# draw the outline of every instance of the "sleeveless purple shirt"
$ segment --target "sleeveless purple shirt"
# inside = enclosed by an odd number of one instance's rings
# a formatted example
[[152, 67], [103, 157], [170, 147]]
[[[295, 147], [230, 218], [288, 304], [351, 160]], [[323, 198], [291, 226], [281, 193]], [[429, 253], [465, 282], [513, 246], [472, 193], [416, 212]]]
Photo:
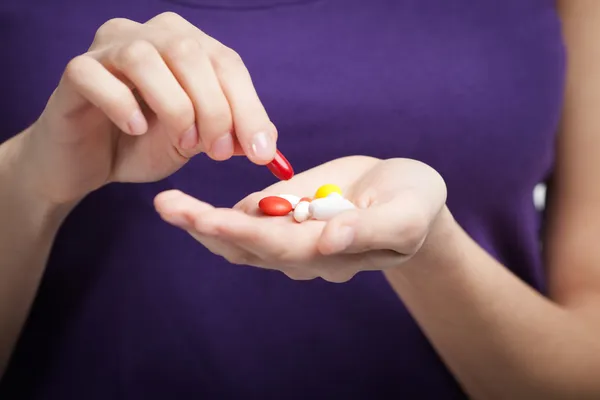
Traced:
[[[142, 22], [161, 12], [173, 10], [241, 54], [251, 72], [258, 91], [280, 133], [279, 147], [299, 171], [338, 157], [354, 154], [414, 158], [432, 165], [445, 177], [449, 190], [449, 206], [461, 225], [487, 250], [537, 290], [546, 290], [538, 242], [541, 218], [532, 201], [533, 187], [551, 174], [555, 136], [562, 103], [565, 56], [554, 0], [135, 0], [7, 0], [0, 3], [0, 140], [5, 140], [36, 120], [69, 59], [87, 49], [98, 26], [111, 17], [126, 17]], [[0, 388], [2, 399], [241, 399], [376, 399], [459, 399], [465, 395], [380, 272], [360, 274], [347, 284], [290, 280], [281, 273], [232, 265], [208, 252], [185, 233], [164, 223], [153, 210], [152, 199], [160, 191], [174, 187], [217, 205], [232, 205], [244, 196], [274, 182], [269, 172], [240, 157], [220, 164], [200, 155], [174, 176], [153, 184], [114, 184], [90, 195], [70, 216], [60, 231], [35, 303]]]

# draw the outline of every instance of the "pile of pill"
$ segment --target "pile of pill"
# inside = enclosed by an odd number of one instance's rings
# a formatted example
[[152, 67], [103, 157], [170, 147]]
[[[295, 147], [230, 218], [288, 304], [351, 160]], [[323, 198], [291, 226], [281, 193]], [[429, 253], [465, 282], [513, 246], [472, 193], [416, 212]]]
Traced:
[[284, 194], [268, 196], [260, 200], [259, 207], [263, 214], [271, 216], [284, 216], [292, 213], [295, 221], [299, 222], [303, 222], [311, 219], [323, 221], [330, 219], [342, 212], [356, 208], [354, 204], [342, 196], [342, 191], [338, 186], [331, 184], [327, 184], [318, 188], [313, 198], [309, 197], [301, 197], [289, 194]]

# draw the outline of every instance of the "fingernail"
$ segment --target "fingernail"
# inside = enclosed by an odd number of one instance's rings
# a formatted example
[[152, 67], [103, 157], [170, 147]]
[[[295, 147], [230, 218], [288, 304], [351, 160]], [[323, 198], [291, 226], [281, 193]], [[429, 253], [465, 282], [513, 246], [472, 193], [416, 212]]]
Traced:
[[197, 129], [195, 125], [194, 125], [189, 129], [182, 135], [180, 143], [180, 147], [185, 150], [190, 150], [194, 148], [198, 145], [199, 138]]
[[147, 122], [142, 112], [138, 109], [132, 114], [127, 124], [130, 132], [133, 135], [142, 135], [147, 131], [148, 127]]
[[272, 160], [275, 154], [275, 144], [272, 137], [269, 133], [265, 132], [260, 132], [254, 135], [251, 146], [251, 151], [254, 156], [259, 159], [263, 160], [268, 161]]
[[229, 158], [233, 153], [234, 149], [234, 145], [232, 135], [228, 133], [220, 137], [212, 143], [211, 153], [213, 157], [220, 160]]
[[331, 242], [330, 252], [334, 253], [343, 251], [351, 245], [354, 239], [354, 229], [349, 226], [343, 226], [338, 229], [337, 234]]

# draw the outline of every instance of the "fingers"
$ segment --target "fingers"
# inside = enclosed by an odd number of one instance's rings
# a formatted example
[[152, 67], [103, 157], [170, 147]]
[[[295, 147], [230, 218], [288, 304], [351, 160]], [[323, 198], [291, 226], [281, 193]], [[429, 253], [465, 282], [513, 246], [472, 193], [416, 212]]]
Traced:
[[[318, 253], [314, 245], [323, 225], [317, 221], [313, 224], [306, 223], [301, 226], [289, 220], [268, 218], [248, 215], [238, 209], [220, 208], [215, 208], [179, 191], [169, 191], [161, 194], [156, 198], [155, 203], [157, 210], [164, 219], [185, 229], [192, 229], [201, 235], [217, 237], [231, 242], [263, 259], [277, 260], [286, 263], [293, 263], [309, 259]], [[189, 222], [187, 226], [178, 225], [182, 216]], [[290, 242], [288, 238], [293, 238], [294, 246], [290, 246]]]
[[252, 254], [240, 248], [234, 244], [222, 241], [212, 237], [200, 234], [191, 229], [188, 233], [195, 239], [212, 253], [222, 257], [232, 264], [237, 265], [251, 265], [256, 262]]
[[[73, 69], [89, 68], [84, 80], [80, 73], [75, 80], [84, 96], [107, 113], [108, 117], [125, 132], [138, 134], [147, 131], [148, 122], [138, 113], [126, 115], [132, 108], [141, 109], [133, 104], [131, 90], [125, 91], [124, 85], [133, 88], [148, 108], [154, 113], [168, 135], [173, 145], [185, 159], [204, 151], [213, 159], [221, 161], [237, 154], [245, 154], [253, 163], [265, 165], [272, 161], [276, 152], [277, 132], [259, 99], [247, 69], [238, 54], [196, 28], [186, 20], [174, 13], [163, 13], [143, 24], [123, 19], [110, 20], [99, 28], [88, 56], [93, 57], [104, 66], [105, 71], [87, 59], [75, 61]], [[86, 79], [90, 74], [103, 79]]]
[[189, 37], [165, 42], [163, 50], [164, 59], [176, 78], [190, 98], [194, 108], [200, 140], [203, 150], [212, 158], [218, 161], [229, 159], [234, 153], [236, 141], [233, 135], [233, 122], [230, 107], [217, 78], [208, 55], [202, 48], [197, 40]]
[[214, 254], [220, 255], [233, 264], [246, 265], [269, 269], [279, 270], [289, 277], [296, 280], [307, 280], [320, 277], [330, 282], [341, 283], [352, 279], [358, 271], [379, 270], [397, 266], [406, 258], [391, 250], [377, 250], [359, 254], [338, 254], [325, 256], [319, 252], [316, 247], [323, 224], [298, 224], [281, 219], [276, 223], [274, 219], [253, 217], [238, 210], [215, 208], [175, 189], [158, 195], [155, 200], [156, 209], [163, 219], [185, 230]]
[[297, 267], [295, 268], [291, 268], [281, 269], [281, 272], [291, 279], [300, 281], [311, 280], [318, 278], [318, 275], [306, 268]]
[[235, 154], [246, 154], [251, 161], [261, 165], [269, 163], [275, 157], [277, 133], [255, 91], [248, 72], [240, 61], [225, 53], [219, 61], [219, 70], [214, 69], [214, 63], [196, 39], [179, 37], [169, 40], [157, 39], [156, 45], [144, 40], [135, 41], [113, 50], [109, 56], [109, 64], [133, 84], [149, 107], [166, 127], [173, 144], [184, 157], [190, 157], [203, 151], [216, 160], [220, 161], [228, 159]]
[[98, 61], [91, 57], [83, 55], [75, 58], [67, 65], [64, 76], [68, 85], [72, 85], [75, 91], [92, 104], [102, 110], [109, 119], [124, 132], [133, 135], [142, 135], [148, 130], [148, 124], [135, 97], [129, 87], [105, 69]]
[[210, 205], [200, 201], [178, 190], [170, 190], [159, 193], [155, 198], [154, 201], [155, 208], [162, 218], [169, 222], [186, 229], [191, 229], [194, 222], [195, 215], [215, 209]]
[[154, 203], [159, 214], [165, 221], [185, 230], [194, 238], [214, 254], [224, 257], [228, 262], [238, 265], [249, 265], [255, 262], [252, 254], [231, 243], [220, 240], [210, 235], [204, 235], [198, 232], [194, 227], [196, 214], [208, 211], [213, 210], [213, 207], [177, 190], [170, 190], [161, 193], [155, 197]]
[[139, 29], [141, 24], [137, 22], [124, 18], [112, 18], [101, 25], [97, 30], [95, 34], [94, 39], [90, 47], [91, 50], [119, 41], [121, 41], [128, 37], [129, 35]]
[[236, 137], [248, 158], [255, 163], [262, 165], [269, 163], [275, 156], [276, 150], [277, 132], [259, 98], [248, 71], [241, 58], [236, 52], [223, 46], [213, 56], [212, 62], [222, 88], [228, 100], [232, 111]]
[[[230, 109], [234, 131], [226, 132], [234, 134], [234, 142], [239, 142], [243, 151], [252, 162], [263, 165], [269, 163], [275, 156], [277, 136], [277, 132], [258, 96], [247, 68], [239, 55], [234, 51], [198, 29], [182, 17], [172, 12], [165, 12], [147, 21], [146, 25], [179, 32], [185, 37], [195, 39], [199, 46], [197, 50], [201, 48], [208, 57], [215, 72], [208, 74], [216, 79]], [[207, 131], [221, 129], [220, 134], [207, 133], [207, 137], [204, 141], [204, 132], [202, 132], [203, 143], [207, 149], [213, 147], [217, 140], [221, 139], [219, 147], [229, 143], [229, 139], [220, 126], [206, 127]], [[220, 110], [221, 100], [219, 95], [218, 104], [210, 106], [212, 110]], [[222, 159], [215, 154], [210, 154], [214, 159]], [[210, 97], [205, 96], [210, 103], [214, 100]], [[193, 100], [197, 97], [188, 92]], [[195, 47], [192, 43], [188, 43], [190, 48]], [[206, 103], [198, 102], [201, 106]], [[223, 116], [218, 112], [219, 117]]]
[[199, 135], [195, 123], [196, 119], [193, 104], [187, 93], [181, 86], [154, 45], [144, 40], [137, 40], [125, 45], [111, 49], [105, 60], [110, 68], [115, 68], [129, 80], [131, 81], [148, 106], [165, 126], [172, 143], [184, 156], [189, 157], [199, 152]]

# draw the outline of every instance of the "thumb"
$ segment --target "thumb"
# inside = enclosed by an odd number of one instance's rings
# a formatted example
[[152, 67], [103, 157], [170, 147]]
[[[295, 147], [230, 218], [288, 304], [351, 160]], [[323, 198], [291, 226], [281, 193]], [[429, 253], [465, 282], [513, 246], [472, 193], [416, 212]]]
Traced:
[[357, 209], [341, 213], [328, 221], [321, 234], [318, 244], [318, 249], [322, 254], [327, 255], [338, 253], [360, 253], [375, 250], [390, 250], [409, 255], [417, 251], [423, 243], [427, 232], [430, 219], [423, 208], [410, 203], [406, 200], [393, 200], [385, 203], [375, 204], [365, 209]]

